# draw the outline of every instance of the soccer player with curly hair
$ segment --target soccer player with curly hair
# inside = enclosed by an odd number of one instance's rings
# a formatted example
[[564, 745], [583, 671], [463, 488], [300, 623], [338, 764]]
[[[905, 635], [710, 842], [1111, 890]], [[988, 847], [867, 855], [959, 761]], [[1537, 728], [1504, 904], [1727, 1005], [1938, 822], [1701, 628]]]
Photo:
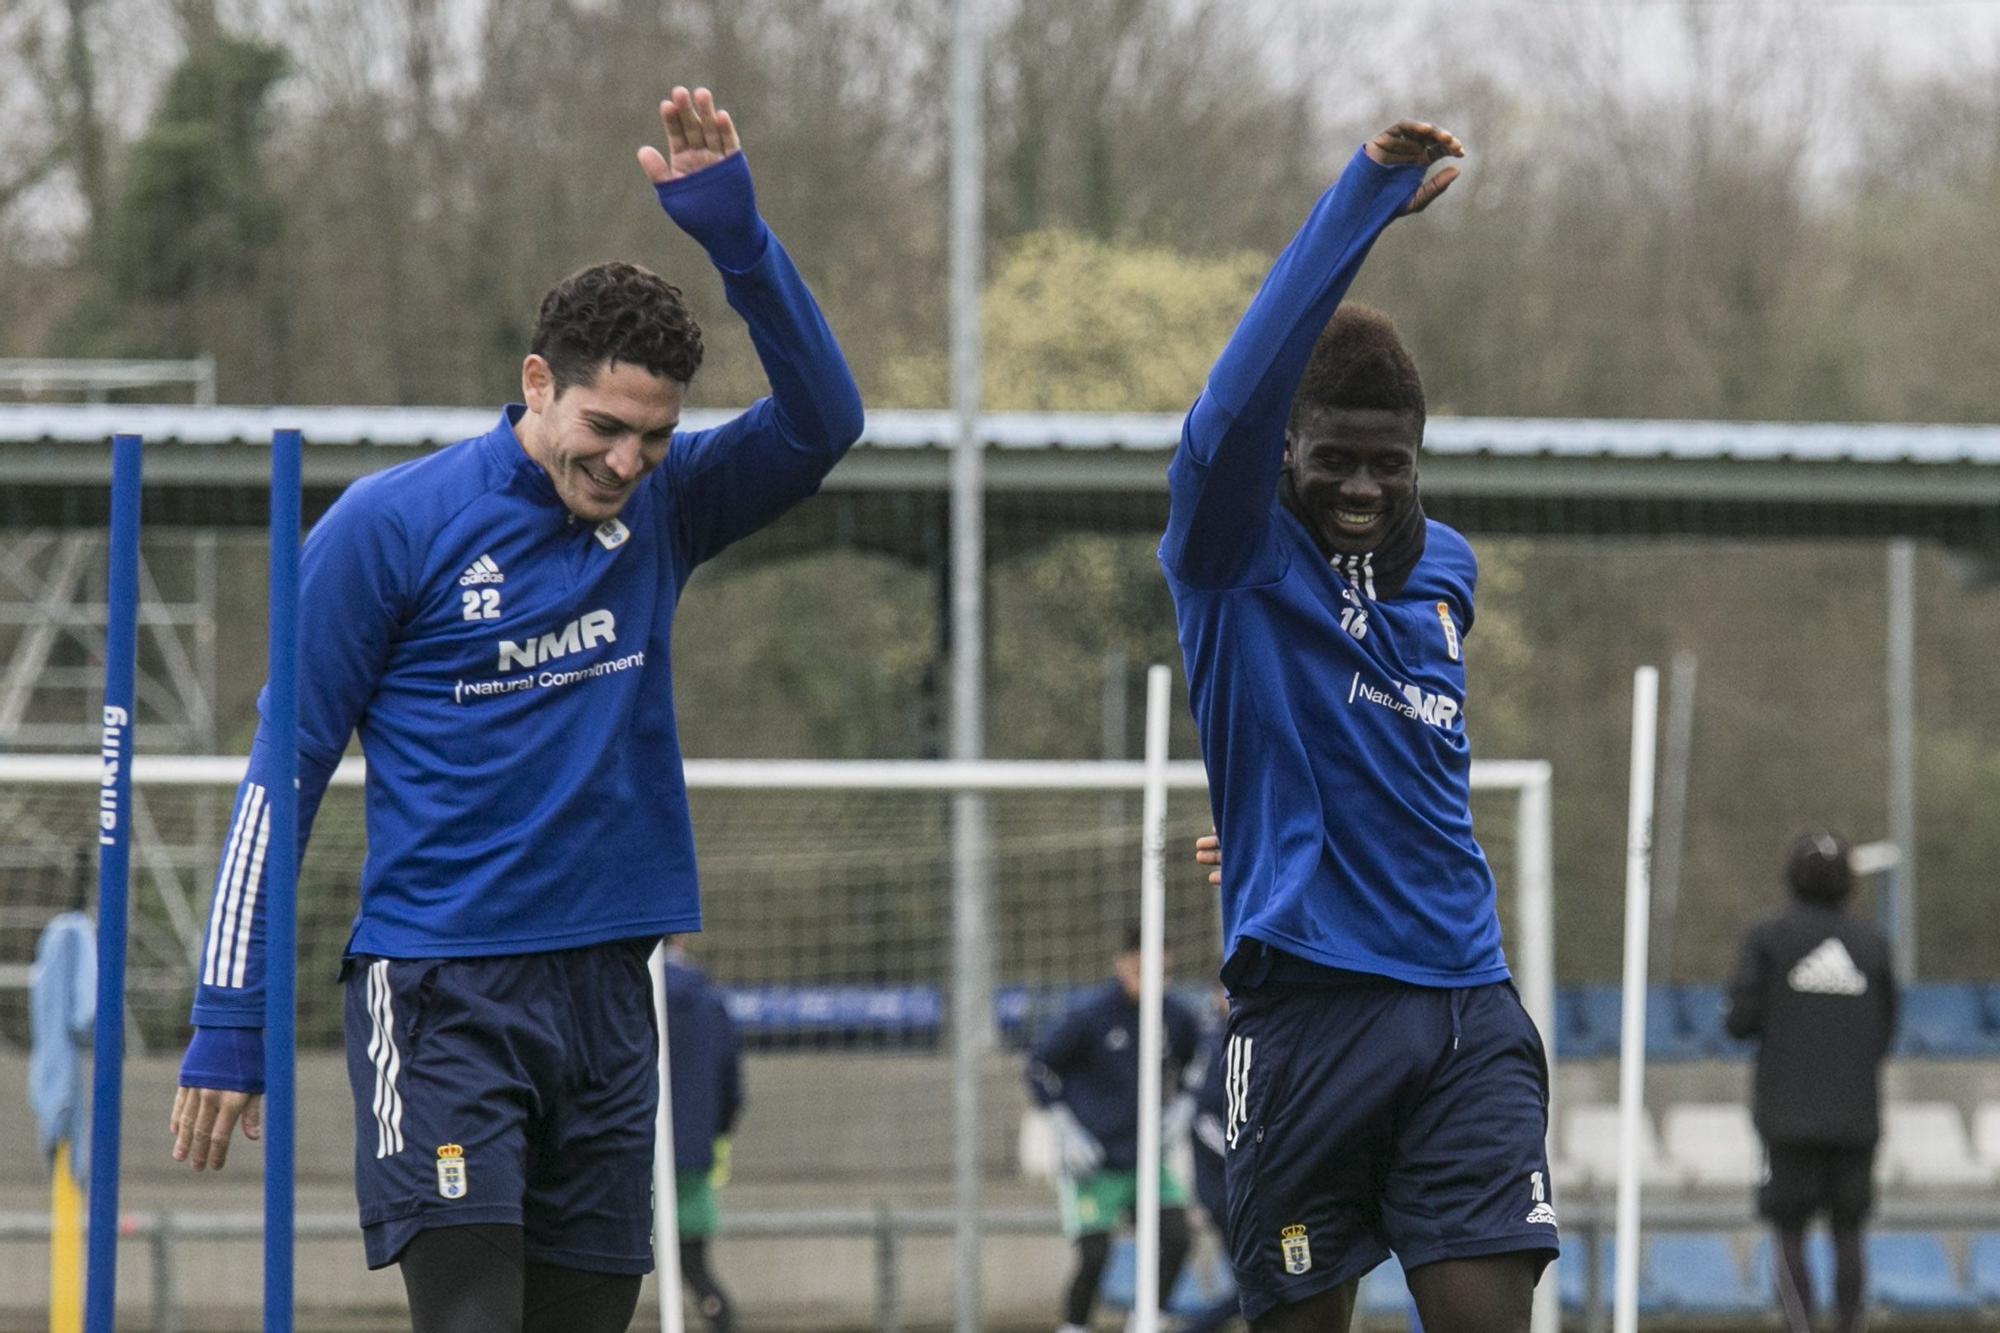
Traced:
[[[646, 957], [663, 935], [700, 929], [695, 859], [672, 697], [670, 630], [679, 595], [698, 565], [810, 495], [861, 432], [862, 405], [840, 349], [795, 267], [760, 217], [734, 123], [706, 89], [676, 88], [660, 108], [669, 151], [641, 148], [638, 159], [666, 213], [708, 253], [761, 358], [772, 393], [714, 430], [678, 430], [682, 406], [702, 358], [701, 332], [674, 285], [631, 263], [599, 263], [549, 291], [520, 373], [523, 402], [506, 407], [491, 431], [354, 483], [311, 530], [301, 558], [299, 793], [301, 842], [352, 733], [367, 758], [367, 859], [345, 962], [347, 1057], [355, 1104], [357, 1192], [369, 1266], [400, 1265], [417, 1333], [623, 1330], [650, 1267], [657, 1047]], [[274, 739], [259, 732], [220, 867], [171, 1127], [174, 1157], [198, 1171], [225, 1165], [233, 1129], [260, 1133], [265, 922], [261, 889]]]

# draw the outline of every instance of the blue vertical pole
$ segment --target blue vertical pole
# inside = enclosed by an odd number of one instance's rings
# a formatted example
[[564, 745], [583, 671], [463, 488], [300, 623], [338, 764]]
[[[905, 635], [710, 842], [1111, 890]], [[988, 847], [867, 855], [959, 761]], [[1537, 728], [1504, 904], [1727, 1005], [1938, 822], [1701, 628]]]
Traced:
[[266, 1106], [264, 1329], [269, 1333], [291, 1333], [293, 1319], [295, 1131], [296, 915], [298, 845], [297, 826], [297, 656], [301, 467], [301, 436], [297, 430], [280, 430], [273, 437], [270, 512], [269, 651], [266, 723], [274, 739], [269, 787], [270, 831], [267, 857], [266, 908], [267, 944], [265, 1044]]
[[87, 1333], [113, 1333], [115, 1315], [125, 976], [127, 944], [129, 844], [141, 485], [141, 439], [130, 434], [114, 438], [109, 541], [105, 684], [102, 711], [102, 773], [97, 812], [99, 865], [97, 1006], [95, 1019], [86, 1314]]

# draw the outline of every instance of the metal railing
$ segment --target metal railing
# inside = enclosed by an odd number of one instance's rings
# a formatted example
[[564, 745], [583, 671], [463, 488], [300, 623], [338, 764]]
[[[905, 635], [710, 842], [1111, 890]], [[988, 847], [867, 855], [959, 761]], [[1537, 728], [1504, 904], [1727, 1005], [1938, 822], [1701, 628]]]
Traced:
[[109, 392], [184, 383], [191, 389], [194, 407], [215, 407], [217, 365], [212, 355], [184, 360], [80, 359], [0, 359], [0, 392], [9, 390], [33, 396], [54, 392], [82, 392], [90, 403], [104, 403]]
[[[900, 1247], [906, 1238], [947, 1239], [955, 1235], [957, 1216], [952, 1208], [893, 1205], [885, 1201], [868, 1207], [798, 1211], [733, 1211], [724, 1218], [720, 1234], [726, 1238], [767, 1240], [868, 1238], [872, 1240], [875, 1326], [879, 1333], [902, 1333]], [[179, 1333], [178, 1289], [175, 1274], [175, 1249], [181, 1243], [260, 1239], [263, 1233], [262, 1213], [246, 1211], [163, 1210], [130, 1212], [121, 1219], [120, 1237], [146, 1243], [151, 1253], [151, 1333]], [[1870, 1225], [1887, 1230], [1920, 1229], [1958, 1231], [2000, 1228], [2000, 1197], [1983, 1194], [1963, 1197], [1893, 1197], [1884, 1200]], [[1741, 1231], [1763, 1227], [1746, 1196], [1670, 1198], [1646, 1202], [1642, 1213], [1643, 1231], [1710, 1230]], [[1609, 1242], [1613, 1217], [1608, 1196], [1571, 1194], [1563, 1205], [1565, 1235], [1588, 1243], [1574, 1248], [1568, 1262], [1586, 1261]], [[985, 1212], [978, 1228], [985, 1235], [1059, 1235], [1058, 1218], [1050, 1209], [1020, 1208]], [[293, 1229], [298, 1240], [358, 1239], [358, 1224], [352, 1212], [300, 1213]], [[49, 1216], [41, 1211], [0, 1212], [0, 1243], [42, 1241], [49, 1237]], [[1597, 1333], [1610, 1327], [1609, 1292], [1602, 1288], [1600, 1264], [1589, 1261], [1582, 1328]]]
[[[732, 1211], [724, 1218], [719, 1235], [725, 1238], [771, 1240], [872, 1238], [876, 1326], [879, 1333], [901, 1333], [900, 1245], [905, 1238], [952, 1238], [957, 1230], [957, 1212], [949, 1207], [909, 1207], [880, 1202], [871, 1207], [798, 1211]], [[265, 1231], [262, 1212], [187, 1210], [132, 1211], [120, 1217], [120, 1239], [145, 1242], [150, 1252], [151, 1333], [179, 1333], [179, 1297], [175, 1271], [175, 1252], [179, 1243], [261, 1239]], [[980, 1220], [981, 1235], [1060, 1235], [1059, 1219], [1053, 1210], [1027, 1208], [989, 1211]], [[359, 1239], [359, 1227], [353, 1212], [298, 1213], [294, 1221], [294, 1236], [299, 1241]], [[0, 1211], [0, 1243], [46, 1241], [49, 1235], [49, 1216], [42, 1211]]]

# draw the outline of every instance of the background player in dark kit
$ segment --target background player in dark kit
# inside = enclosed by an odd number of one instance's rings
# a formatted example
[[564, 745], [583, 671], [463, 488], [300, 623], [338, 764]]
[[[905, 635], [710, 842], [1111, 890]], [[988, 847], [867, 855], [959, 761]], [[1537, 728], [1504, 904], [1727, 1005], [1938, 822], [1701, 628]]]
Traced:
[[1847, 840], [1820, 831], [1800, 838], [1788, 855], [1784, 877], [1794, 900], [1788, 908], [1754, 925], [1745, 938], [1731, 986], [1726, 1025], [1733, 1035], [1758, 1041], [1752, 1115], [1766, 1148], [1767, 1177], [1759, 1189], [1759, 1210], [1776, 1230], [1778, 1260], [1774, 1277], [1789, 1330], [1804, 1333], [1812, 1327], [1813, 1298], [1804, 1258], [1804, 1234], [1815, 1214], [1829, 1215], [1836, 1254], [1835, 1293], [1840, 1333], [1856, 1333], [1865, 1325], [1863, 1226], [1873, 1202], [1873, 1163], [1880, 1132], [1880, 1071], [1894, 1033], [1898, 997], [1887, 940], [1873, 923], [1843, 911], [1854, 887]]
[[721, 1220], [714, 1191], [725, 1181], [729, 1166], [729, 1140], [745, 1106], [739, 1034], [721, 995], [705, 974], [688, 960], [680, 939], [669, 940], [666, 974], [671, 1105], [676, 1178], [680, 1271], [712, 1333], [732, 1333], [734, 1308], [710, 1267], [709, 1245]]
[[[521, 376], [524, 402], [506, 407], [491, 432], [354, 483], [311, 530], [301, 557], [299, 792], [302, 843], [330, 776], [357, 727], [368, 763], [368, 857], [346, 967], [348, 1061], [357, 1117], [356, 1187], [370, 1267], [400, 1263], [417, 1331], [624, 1329], [652, 1260], [650, 1183], [658, 1079], [646, 954], [661, 936], [701, 928], [693, 845], [672, 699], [672, 612], [695, 567], [814, 491], [861, 431], [861, 402], [839, 348], [797, 270], [760, 217], [736, 129], [705, 89], [678, 88], [659, 106], [669, 151], [641, 148], [638, 160], [667, 214], [707, 252], [766, 369], [772, 394], [712, 431], [677, 431], [685, 394], [702, 358], [701, 333], [675, 287], [633, 264], [601, 263], [565, 279], [545, 297]], [[236, 1122], [257, 1134], [265, 958], [261, 883], [271, 742], [259, 733], [218, 877], [186, 1057], [170, 1123], [175, 1159], [220, 1169]]]
[[1226, 1052], [1228, 1229], [1243, 1311], [1257, 1329], [1345, 1329], [1360, 1277], [1393, 1251], [1402, 1262], [1430, 1333], [1516, 1333], [1528, 1327], [1534, 1283], [1557, 1247], [1545, 1152], [1547, 1071], [1540, 1040], [1515, 993], [1501, 952], [1493, 877], [1471, 830], [1463, 642], [1473, 623], [1477, 564], [1460, 534], [1424, 516], [1416, 484], [1425, 413], [1421, 379], [1389, 320], [1373, 311], [1336, 308], [1374, 242], [1395, 218], [1427, 208], [1458, 175], [1452, 167], [1425, 181], [1427, 166], [1464, 151], [1454, 135], [1423, 122], [1403, 121], [1363, 145], [1274, 266], [1191, 409], [1169, 474], [1170, 514], [1159, 556], [1170, 587], [1227, 870], [1221, 888], [1231, 1018]]
[[[1077, 1247], [1077, 1266], [1063, 1298], [1063, 1330], [1087, 1328], [1115, 1230], [1131, 1221], [1136, 1202], [1140, 1071], [1138, 1047], [1141, 942], [1135, 929], [1113, 960], [1113, 978], [1076, 996], [1062, 1019], [1035, 1043], [1026, 1065], [1028, 1087], [1035, 1104], [1048, 1111], [1057, 1128], [1060, 1200], [1064, 1230]], [[1162, 1157], [1159, 1179], [1159, 1296], [1164, 1307], [1186, 1257], [1189, 1241], [1184, 1192]], [[1184, 1005], [1170, 995], [1164, 997], [1162, 1090], [1175, 1088], [1199, 1041], [1199, 1023]]]
[[[1214, 1028], [1205, 1029], [1196, 1059], [1190, 1063], [1185, 1074], [1175, 1120], [1187, 1125], [1197, 1202], [1217, 1232], [1226, 1234], [1227, 1204], [1226, 1177], [1226, 1128], [1229, 1115], [1226, 1060], [1228, 1043], [1222, 1021], [1227, 1013], [1226, 995], [1218, 988], [1215, 994], [1218, 1014]], [[1191, 1316], [1179, 1333], [1211, 1333], [1236, 1321], [1240, 1309], [1236, 1294], [1232, 1290], [1212, 1306]]]

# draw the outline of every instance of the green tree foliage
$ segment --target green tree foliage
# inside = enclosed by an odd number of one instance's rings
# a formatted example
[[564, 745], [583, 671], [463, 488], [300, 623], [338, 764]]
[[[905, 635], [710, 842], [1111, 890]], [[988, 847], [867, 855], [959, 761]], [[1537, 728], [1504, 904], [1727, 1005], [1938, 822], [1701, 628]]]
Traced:
[[[1270, 260], [1245, 250], [1210, 259], [1154, 244], [1108, 241], [1065, 231], [1042, 231], [1023, 236], [1008, 245], [984, 292], [982, 308], [985, 404], [992, 410], [1161, 411], [1184, 410], [1199, 391], [1214, 357], [1247, 304]], [[886, 406], [933, 405], [940, 400], [947, 365], [941, 352], [928, 351], [889, 362], [879, 374], [871, 400]]]
[[213, 42], [193, 48], [172, 74], [146, 131], [121, 154], [123, 163], [109, 207], [99, 216], [88, 248], [94, 257], [95, 288], [73, 327], [76, 340], [94, 349], [189, 355], [203, 350], [207, 333], [199, 313], [253, 308], [283, 226], [283, 204], [269, 171], [266, 148], [273, 130], [269, 96], [290, 65], [283, 50], [257, 41], [220, 35]]

